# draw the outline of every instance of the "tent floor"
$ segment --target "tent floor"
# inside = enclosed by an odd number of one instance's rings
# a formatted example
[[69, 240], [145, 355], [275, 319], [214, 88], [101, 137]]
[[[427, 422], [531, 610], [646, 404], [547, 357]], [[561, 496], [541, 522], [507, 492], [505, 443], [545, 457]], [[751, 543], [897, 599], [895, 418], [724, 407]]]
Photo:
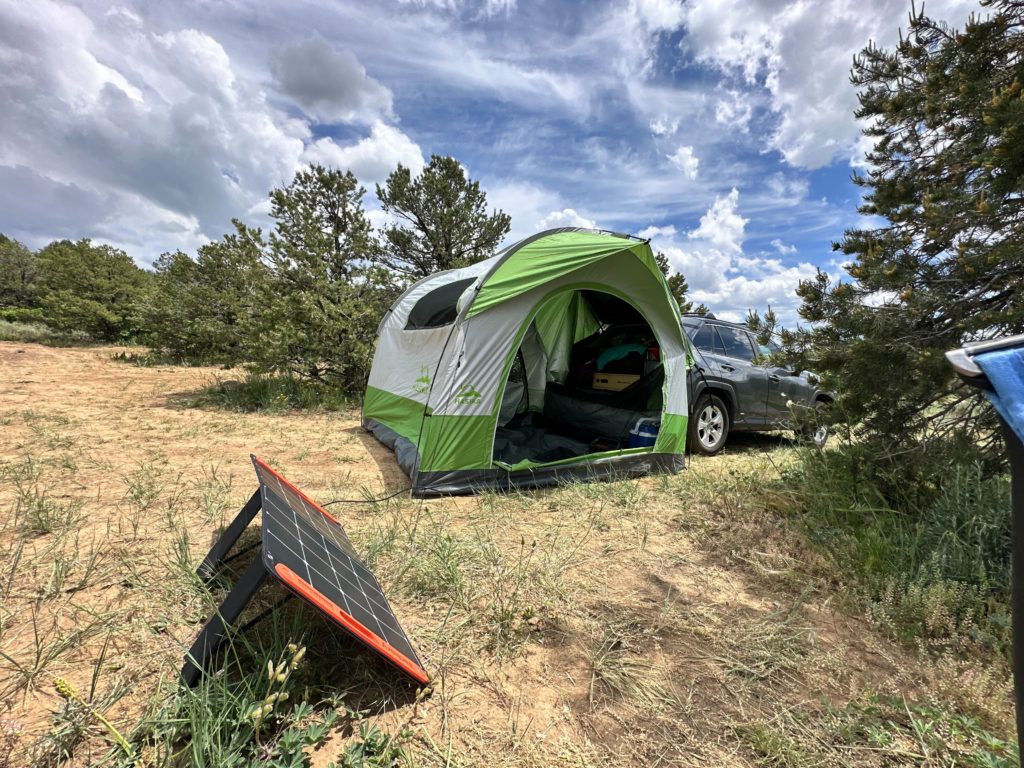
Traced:
[[[553, 462], [589, 454], [601, 449], [595, 447], [592, 442], [587, 442], [565, 434], [538, 414], [531, 413], [515, 417], [506, 426], [497, 428], [494, 445], [494, 460], [511, 466], [523, 460], [528, 460], [540, 463]], [[611, 449], [614, 445], [607, 445], [604, 450]]]

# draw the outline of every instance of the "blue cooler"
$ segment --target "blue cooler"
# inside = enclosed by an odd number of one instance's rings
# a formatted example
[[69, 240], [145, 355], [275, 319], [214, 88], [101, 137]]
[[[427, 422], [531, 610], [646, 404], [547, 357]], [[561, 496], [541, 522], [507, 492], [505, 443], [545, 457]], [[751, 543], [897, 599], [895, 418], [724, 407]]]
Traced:
[[650, 447], [654, 447], [660, 428], [660, 420], [656, 418], [640, 418], [629, 432], [628, 448]]

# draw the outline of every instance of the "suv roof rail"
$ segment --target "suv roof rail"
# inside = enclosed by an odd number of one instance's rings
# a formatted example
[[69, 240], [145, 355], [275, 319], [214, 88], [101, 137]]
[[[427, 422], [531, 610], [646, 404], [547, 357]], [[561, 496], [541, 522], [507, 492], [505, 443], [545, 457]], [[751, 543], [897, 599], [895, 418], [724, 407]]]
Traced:
[[689, 312], [687, 313], [682, 313], [682, 317], [693, 317], [706, 319], [713, 320], [717, 320], [716, 316], [712, 312], [704, 313]]

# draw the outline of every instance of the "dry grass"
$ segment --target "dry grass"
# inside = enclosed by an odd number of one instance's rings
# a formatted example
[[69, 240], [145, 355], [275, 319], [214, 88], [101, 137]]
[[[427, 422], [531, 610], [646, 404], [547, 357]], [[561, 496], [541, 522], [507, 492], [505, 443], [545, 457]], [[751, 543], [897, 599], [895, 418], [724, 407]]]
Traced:
[[[792, 459], [788, 442], [770, 437], [737, 441], [725, 456], [695, 460], [681, 476], [566, 487], [545, 492], [420, 501], [403, 497], [339, 509], [351, 537], [374, 567], [435, 682], [429, 697], [419, 701], [403, 696], [377, 665], [294, 600], [280, 616], [289, 633], [305, 633], [309, 681], [340, 696], [365, 719], [331, 726], [333, 736], [309, 758], [316, 767], [338, 759], [346, 745], [376, 743], [369, 728], [400, 735], [394, 754], [422, 766], [811, 765], [913, 765], [954, 755], [968, 766], [980, 733], [1008, 735], [1008, 686], [1003, 670], [966, 659], [927, 659], [895, 646], [838, 607], [831, 574], [762, 503], [781, 465]], [[216, 370], [115, 365], [110, 350], [62, 350], [0, 343], [0, 561], [10, 564], [0, 576], [0, 738], [20, 743], [10, 764], [89, 765], [111, 752], [104, 730], [53, 693], [53, 677], [64, 676], [119, 729], [129, 734], [167, 701], [182, 656], [224, 587], [208, 590], [193, 576], [195, 564], [254, 488], [248, 453], [264, 455], [314, 498], [376, 496], [406, 483], [389, 452], [360, 430], [355, 413], [240, 414], [183, 407], [185, 396], [212, 383]], [[891, 701], [906, 701], [909, 715], [893, 715]]]

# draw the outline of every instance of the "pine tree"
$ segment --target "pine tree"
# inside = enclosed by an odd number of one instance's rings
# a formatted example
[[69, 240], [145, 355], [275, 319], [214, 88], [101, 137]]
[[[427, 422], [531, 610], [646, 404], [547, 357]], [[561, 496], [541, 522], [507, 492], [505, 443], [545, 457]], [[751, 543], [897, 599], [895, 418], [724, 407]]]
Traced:
[[683, 274], [677, 271], [673, 271], [667, 256], [661, 251], [655, 253], [656, 262], [666, 278], [670, 292], [678, 305], [682, 314], [708, 314], [709, 310], [705, 305], [701, 304], [695, 308], [690, 300], [686, 296], [689, 291], [689, 286]]
[[401, 165], [389, 176], [384, 186], [377, 185], [376, 193], [384, 211], [401, 222], [385, 226], [381, 233], [379, 260], [386, 267], [410, 279], [418, 279], [439, 271], [468, 265], [490, 257], [510, 228], [510, 217], [499, 209], [487, 214], [486, 196], [478, 182], [469, 180], [461, 164], [453, 158], [434, 155], [422, 173], [414, 179], [409, 168]]
[[1024, 331], [1024, 36], [1024, 5], [1006, 0], [992, 3], [990, 14], [972, 18], [960, 32], [913, 10], [907, 33], [892, 51], [869, 45], [854, 60], [851, 80], [860, 90], [857, 117], [866, 122], [865, 134], [876, 143], [868, 156], [870, 171], [853, 179], [865, 192], [860, 212], [885, 223], [849, 230], [834, 248], [852, 259], [847, 267], [852, 280], [832, 284], [824, 273], [800, 284], [801, 316], [815, 325], [798, 341], [814, 360], [808, 366], [830, 374], [841, 394], [840, 410], [863, 428], [864, 437], [884, 449], [906, 448], [935, 438], [960, 436], [968, 446], [989, 445], [992, 433], [979, 418], [991, 413], [978, 394], [958, 384], [941, 353], [969, 341]]
[[272, 218], [276, 221], [265, 254], [271, 273], [256, 309], [257, 342], [253, 349], [253, 358], [263, 370], [287, 371], [318, 380], [326, 379], [352, 394], [361, 394], [372, 355], [377, 323], [397, 293], [390, 274], [371, 262], [371, 226], [361, 205], [365, 192], [352, 173], [315, 165], [298, 173], [289, 185], [271, 192]]
[[234, 233], [201, 247], [195, 260], [180, 251], [163, 255], [154, 263], [156, 290], [147, 310], [146, 323], [151, 346], [175, 358], [195, 363], [238, 364], [252, 359], [258, 330], [255, 320], [259, 297], [265, 294], [270, 272], [264, 261], [265, 242], [261, 230], [247, 227], [236, 219]]
[[151, 286], [151, 275], [138, 267], [125, 252], [107, 245], [94, 245], [88, 238], [73, 242], [66, 240], [54, 241], [37, 252], [39, 302], [47, 324], [61, 332], [83, 331], [96, 340], [110, 341], [133, 340], [141, 331], [143, 306]]
[[30, 308], [36, 305], [38, 297], [39, 264], [36, 254], [20, 242], [0, 234], [0, 308]]

